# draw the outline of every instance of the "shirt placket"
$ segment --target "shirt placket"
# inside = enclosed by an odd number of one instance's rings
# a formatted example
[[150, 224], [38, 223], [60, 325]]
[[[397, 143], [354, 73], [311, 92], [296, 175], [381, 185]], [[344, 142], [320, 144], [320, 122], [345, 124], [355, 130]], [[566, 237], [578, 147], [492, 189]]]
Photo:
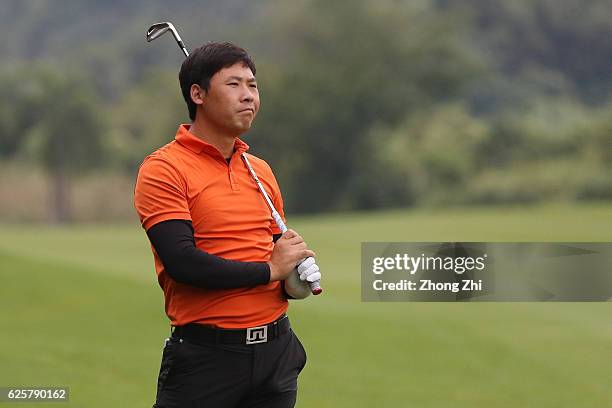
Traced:
[[236, 171], [232, 171], [233, 163], [235, 160], [233, 157], [231, 161], [230, 159], [230, 163], [227, 164], [228, 172], [228, 176], [230, 184], [231, 189], [234, 191], [239, 191], [239, 186], [235, 172]]

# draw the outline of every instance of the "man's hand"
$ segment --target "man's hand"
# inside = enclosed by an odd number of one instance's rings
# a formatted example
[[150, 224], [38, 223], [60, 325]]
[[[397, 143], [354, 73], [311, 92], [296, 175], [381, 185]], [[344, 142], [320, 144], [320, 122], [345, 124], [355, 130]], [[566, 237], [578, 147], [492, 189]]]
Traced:
[[310, 287], [310, 282], [316, 281], [321, 279], [321, 274], [314, 258], [312, 257], [308, 257], [299, 264], [296, 269], [291, 273], [289, 275], [285, 281], [285, 291], [292, 299], [304, 299], [311, 295], [312, 291]]
[[301, 281], [313, 282], [321, 279], [321, 274], [318, 266], [315, 261], [316, 260], [312, 257], [307, 258], [297, 266], [297, 270], [299, 277]]
[[302, 237], [293, 230], [289, 229], [275, 243], [271, 258], [268, 264], [270, 267], [270, 281], [284, 280], [293, 272], [298, 262], [305, 258], [314, 257], [315, 253], [307, 248], [307, 246]]

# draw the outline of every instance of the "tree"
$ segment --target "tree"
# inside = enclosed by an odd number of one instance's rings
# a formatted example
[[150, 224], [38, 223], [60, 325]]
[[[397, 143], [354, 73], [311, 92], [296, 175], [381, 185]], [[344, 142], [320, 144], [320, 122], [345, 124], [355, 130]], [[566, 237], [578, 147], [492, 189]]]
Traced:
[[605, 105], [612, 94], [612, 73], [610, 69], [612, 50], [607, 40], [612, 36], [612, 3], [607, 0], [516, 0], [512, 1], [496, 0], [465, 0], [460, 2], [448, 0], [437, 0], [443, 10], [450, 10], [472, 16], [471, 29], [471, 41], [487, 56], [496, 73], [495, 78], [488, 78], [486, 84], [479, 84], [479, 108], [491, 110], [490, 104], [495, 104], [495, 110], [516, 108], [517, 104], [529, 111], [531, 99], [544, 95], [553, 96], [566, 95], [592, 105]]
[[276, 50], [282, 50], [284, 57], [273, 78], [266, 80], [264, 70], [259, 77], [262, 81], [262, 111], [253, 133], [263, 135], [261, 145], [256, 138], [253, 146], [278, 169], [287, 205], [293, 210], [305, 212], [338, 209], [370, 207], [371, 200], [361, 200], [377, 190], [376, 182], [362, 182], [369, 176], [363, 172], [376, 164], [363, 165], [365, 161], [373, 160], [368, 139], [369, 130], [380, 123], [392, 128], [412, 110], [457, 97], [476, 71], [477, 63], [460, 43], [461, 32], [453, 19], [427, 6], [421, 7], [391, 2], [354, 1], [347, 7], [343, 2], [303, 1], [301, 7], [278, 10], [275, 19], [281, 26], [270, 25], [273, 32], [285, 32], [283, 37], [270, 35]]
[[14, 152], [26, 144], [51, 176], [52, 182], [50, 190], [53, 220], [61, 223], [71, 221], [70, 190], [70, 177], [76, 173], [92, 169], [102, 162], [104, 152], [102, 138], [105, 127], [105, 122], [96, 103], [96, 96], [91, 90], [88, 83], [84, 78], [70, 75], [48, 67], [38, 67], [30, 69], [23, 68], [18, 72], [13, 72], [4, 77], [2, 82], [13, 81], [12, 88], [15, 92], [12, 98], [4, 101], [0, 112], [13, 111], [13, 119], [0, 133], [11, 137], [3, 137], [3, 144], [0, 151]]
[[132, 175], [136, 173], [145, 156], [167, 143], [172, 141], [179, 123], [185, 123], [189, 121], [187, 106], [182, 97], [176, 73], [172, 73], [160, 71], [151, 71], [143, 75], [141, 80], [133, 85], [118, 102], [112, 105], [109, 109], [111, 119], [108, 137], [109, 146], [112, 150], [112, 157], [113, 163]]

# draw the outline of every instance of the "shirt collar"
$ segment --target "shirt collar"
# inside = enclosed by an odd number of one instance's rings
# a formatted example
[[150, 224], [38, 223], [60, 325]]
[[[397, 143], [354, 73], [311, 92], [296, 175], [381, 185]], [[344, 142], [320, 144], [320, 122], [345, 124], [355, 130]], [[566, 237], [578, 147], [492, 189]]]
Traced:
[[[181, 124], [178, 129], [175, 138], [177, 142], [197, 154], [205, 153], [211, 155], [217, 155], [223, 157], [217, 148], [211, 144], [207, 143], [190, 132], [189, 130], [191, 126], [190, 124]], [[241, 154], [249, 149], [249, 145], [239, 138], [236, 138], [234, 144], [234, 154]]]

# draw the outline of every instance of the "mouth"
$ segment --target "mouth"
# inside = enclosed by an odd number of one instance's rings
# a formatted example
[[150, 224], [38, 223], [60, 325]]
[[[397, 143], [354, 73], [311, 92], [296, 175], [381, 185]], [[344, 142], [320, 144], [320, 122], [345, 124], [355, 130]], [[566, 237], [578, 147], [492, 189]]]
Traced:
[[238, 111], [238, 113], [249, 113], [254, 114], [254, 109], [252, 108], [248, 108]]

